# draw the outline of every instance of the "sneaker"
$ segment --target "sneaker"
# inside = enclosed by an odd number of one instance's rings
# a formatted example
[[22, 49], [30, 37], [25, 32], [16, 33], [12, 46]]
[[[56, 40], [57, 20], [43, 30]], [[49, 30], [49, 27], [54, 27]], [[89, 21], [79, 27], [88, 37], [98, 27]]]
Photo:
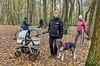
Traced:
[[17, 40], [17, 38], [12, 39], [15, 40]]
[[52, 58], [53, 56], [54, 55], [50, 55], [49, 58]]
[[58, 59], [57, 58], [56, 54], [55, 56], [53, 56], [54, 59]]

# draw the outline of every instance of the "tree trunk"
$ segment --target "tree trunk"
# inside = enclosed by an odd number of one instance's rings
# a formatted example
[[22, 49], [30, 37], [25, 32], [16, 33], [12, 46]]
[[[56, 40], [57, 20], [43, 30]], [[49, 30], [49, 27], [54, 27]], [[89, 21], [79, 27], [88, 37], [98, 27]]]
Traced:
[[44, 14], [43, 12], [44, 22], [44, 26], [46, 29], [47, 23], [47, 18], [46, 13], [47, 15], [46, 10], [46, 0], [43, 0], [43, 10]]
[[95, 18], [96, 10], [97, 5], [96, 7], [97, 0], [92, 0], [92, 3], [90, 15], [89, 18], [90, 16], [89, 21], [89, 25], [87, 33], [88, 35], [92, 36], [93, 32], [94, 23], [95, 21], [94, 22]]
[[13, 15], [13, 23], [12, 21], [13, 25], [15, 25], [17, 21], [15, 19], [15, 11], [16, 13], [15, 8], [15, 0], [13, 0], [13, 13], [12, 11]]
[[87, 17], [89, 13], [89, 12], [91, 9], [91, 7], [88, 7], [90, 8], [86, 11], [85, 16], [85, 20], [87, 23]]
[[71, 24], [72, 18], [72, 13], [73, 13], [75, 0], [74, 1], [70, 0], [71, 8], [70, 7], [69, 17], [69, 21]]
[[64, 22], [65, 11], [64, 13], [65, 9], [64, 6], [65, 8], [65, 1], [63, 0], [63, 3], [62, 12], [61, 16]]
[[1, 5], [2, 9], [1, 7], [2, 11], [1, 20], [1, 24], [4, 24], [4, 2], [2, 2]]
[[30, 20], [29, 23], [32, 23], [32, 13], [33, 15], [32, 10], [33, 12], [32, 4], [32, 0], [30, 0], [30, 18], [29, 16]]
[[80, 1], [78, 0], [78, 6], [79, 10], [78, 13], [78, 17], [81, 13], [80, 8]]
[[64, 20], [64, 33], [67, 34], [68, 21], [68, 13], [69, 5], [69, 1], [68, 0], [64, 0], [65, 4], [65, 9], [64, 13], [65, 11]]
[[7, 20], [8, 24], [10, 24], [9, 15], [9, 0], [8, 0], [7, 7], [7, 11], [8, 9], [7, 14]]
[[54, 11], [58, 10], [57, 9], [56, 4], [56, 0], [52, 0], [54, 1]]
[[88, 56], [86, 64], [86, 66], [100, 66], [100, 0], [98, 0], [97, 4], [98, 2], [97, 6], [97, 10], [95, 22], [93, 34], [93, 38], [91, 44], [91, 45]]
[[50, 9], [51, 9], [50, 14], [50, 18], [51, 20], [53, 13], [52, 15], [53, 11], [53, 0], [51, 0], [52, 3]]
[[41, 18], [41, 0], [40, 0], [39, 9], [39, 18]]
[[[27, 18], [29, 15], [29, 0], [27, 0]], [[28, 20], [29, 22], [29, 17]]]
[[13, 20], [12, 9], [12, 1], [10, 0], [10, 24], [13, 24]]
[[83, 17], [84, 19], [83, 7], [83, 0], [81, 0], [81, 14]]
[[19, 7], [18, 10], [18, 23], [16, 24], [20, 24], [20, 0], [18, 0]]

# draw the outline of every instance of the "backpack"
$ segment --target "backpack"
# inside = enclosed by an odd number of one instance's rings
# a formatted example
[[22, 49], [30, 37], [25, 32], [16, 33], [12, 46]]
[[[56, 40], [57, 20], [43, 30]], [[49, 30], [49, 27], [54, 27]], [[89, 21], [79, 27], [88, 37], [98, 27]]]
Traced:
[[50, 28], [49, 33], [51, 37], [59, 37], [60, 35], [60, 21], [59, 20], [55, 21], [53, 19], [50, 23]]

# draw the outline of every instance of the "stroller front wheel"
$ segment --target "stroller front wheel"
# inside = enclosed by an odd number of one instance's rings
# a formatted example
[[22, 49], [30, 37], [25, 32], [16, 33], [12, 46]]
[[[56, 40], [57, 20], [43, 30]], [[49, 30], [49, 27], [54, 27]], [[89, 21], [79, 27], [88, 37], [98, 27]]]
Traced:
[[31, 61], [35, 61], [37, 58], [37, 56], [33, 54], [29, 54], [29, 60]]
[[20, 57], [21, 56], [21, 52], [20, 51], [16, 51], [15, 54], [16, 57]]

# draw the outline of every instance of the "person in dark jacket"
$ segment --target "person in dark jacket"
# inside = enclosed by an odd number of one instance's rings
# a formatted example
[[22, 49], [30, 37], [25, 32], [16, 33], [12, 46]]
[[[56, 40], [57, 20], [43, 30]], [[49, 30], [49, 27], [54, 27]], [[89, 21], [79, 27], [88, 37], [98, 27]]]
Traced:
[[41, 18], [39, 24], [38, 28], [42, 28], [43, 26], [43, 20]]
[[[56, 59], [57, 57], [56, 58], [57, 54], [57, 47], [55, 41], [57, 39], [62, 39], [63, 33], [63, 23], [59, 16], [58, 17], [58, 13], [56, 11], [53, 16], [53, 19], [51, 19], [49, 25], [48, 29], [49, 35], [49, 40], [50, 52], [51, 52], [50, 59], [52, 57]], [[53, 45], [54, 45], [54, 46], [53, 47]]]
[[29, 25], [27, 19], [27, 17], [25, 16], [23, 21], [21, 25], [21, 28], [24, 30], [29, 30]]
[[33, 28], [36, 30], [42, 30], [43, 26], [43, 21], [44, 20], [40, 19], [39, 26]]

